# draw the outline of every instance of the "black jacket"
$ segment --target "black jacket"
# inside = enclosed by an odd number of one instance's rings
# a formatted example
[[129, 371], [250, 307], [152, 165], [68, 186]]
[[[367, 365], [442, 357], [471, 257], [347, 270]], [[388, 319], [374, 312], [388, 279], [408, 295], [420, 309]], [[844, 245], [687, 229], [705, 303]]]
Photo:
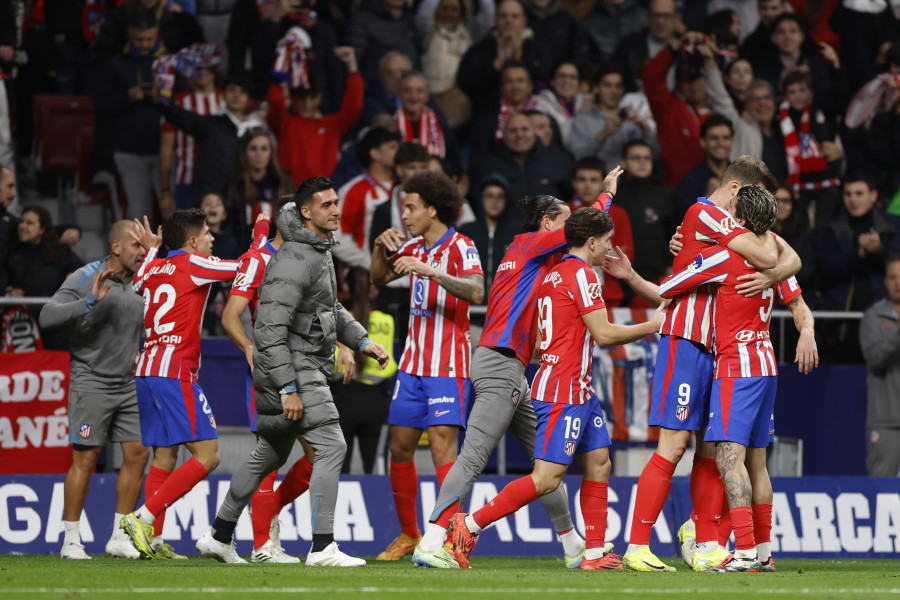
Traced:
[[[204, 38], [202, 30], [193, 15], [184, 11], [176, 12], [165, 10], [160, 21], [160, 36], [168, 52], [174, 53], [196, 42], [203, 42]], [[128, 13], [124, 7], [117, 7], [109, 12], [91, 48], [91, 58], [97, 60], [108, 58], [120, 52], [128, 41]]]
[[636, 75], [641, 64], [650, 57], [648, 46], [649, 29], [645, 28], [629, 34], [620, 40], [612, 56], [612, 62], [623, 69], [625, 86], [628, 91], [638, 91]]
[[644, 179], [621, 178], [614, 203], [626, 210], [631, 225], [634, 248], [633, 264], [636, 271], [649, 280], [656, 280], [662, 277], [667, 269], [673, 262], [668, 250], [668, 242], [678, 223], [676, 212], [676, 197], [674, 191], [664, 185], [656, 178], [652, 176]]
[[508, 219], [500, 220], [491, 239], [486, 222], [482, 218], [475, 221], [467, 223], [459, 227], [458, 231], [472, 240], [478, 251], [485, 278], [485, 294], [488, 294], [499, 265], [506, 251], [516, 235], [521, 232], [521, 223], [513, 223]]
[[576, 28], [576, 21], [570, 14], [560, 9], [558, 0], [554, 0], [549, 7], [547, 16], [540, 16], [534, 6], [528, 1], [525, 6], [528, 18], [528, 26], [533, 32], [535, 38], [538, 42], [536, 60], [534, 64], [535, 71], [533, 75], [536, 81], [547, 83], [552, 77], [552, 71], [561, 62], [572, 59], [573, 53]]
[[[490, 113], [496, 109], [500, 101], [500, 72], [495, 69], [493, 63], [497, 54], [497, 40], [493, 33], [489, 33], [484, 39], [471, 47], [463, 56], [457, 74], [457, 84], [472, 102], [472, 113], [474, 118]], [[533, 80], [537, 80], [538, 76], [545, 70], [551, 70], [555, 65], [544, 66], [541, 61], [541, 55], [537, 43], [532, 38], [524, 40], [522, 62], [529, 71]]]
[[596, 64], [609, 60], [619, 41], [627, 35], [646, 26], [645, 9], [638, 0], [625, 0], [620, 4], [613, 5], [597, 0], [593, 11], [584, 17], [578, 24], [575, 41], [575, 60], [579, 62], [590, 62]]
[[359, 70], [367, 86], [377, 80], [379, 63], [383, 56], [391, 51], [397, 51], [407, 56], [416, 70], [420, 64], [413, 15], [405, 9], [398, 18], [394, 18], [383, 6], [379, 0], [364, 0], [361, 10], [349, 19], [344, 43], [354, 48], [359, 66]]

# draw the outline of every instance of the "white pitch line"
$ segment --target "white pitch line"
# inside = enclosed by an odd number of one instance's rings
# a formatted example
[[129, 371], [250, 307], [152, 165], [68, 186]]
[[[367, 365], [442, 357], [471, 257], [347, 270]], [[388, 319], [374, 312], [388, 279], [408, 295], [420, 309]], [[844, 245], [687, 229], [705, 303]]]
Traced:
[[[149, 594], [172, 593], [213, 594], [231, 593], [236, 594], [307, 593], [404, 593], [435, 594], [447, 592], [446, 588], [394, 587], [376, 587], [370, 586], [331, 588], [320, 587], [272, 587], [239, 588], [227, 587], [162, 587], [125, 589], [117, 588], [0, 588], [0, 594], [44, 593], [61, 594], [75, 593], [84, 594]], [[663, 588], [658, 589], [642, 588], [625, 588], [619, 589], [597, 588], [453, 588], [453, 594], [517, 593], [522, 594], [593, 594], [604, 593], [637, 595], [644, 594], [670, 594], [674, 593], [695, 594], [720, 594], [729, 592], [720, 588], [685, 588], [681, 589]], [[790, 589], [753, 587], [753, 594], [763, 593], [784, 595], [799, 594], [803, 595], [840, 594], [900, 594], [900, 588], [810, 588]]]

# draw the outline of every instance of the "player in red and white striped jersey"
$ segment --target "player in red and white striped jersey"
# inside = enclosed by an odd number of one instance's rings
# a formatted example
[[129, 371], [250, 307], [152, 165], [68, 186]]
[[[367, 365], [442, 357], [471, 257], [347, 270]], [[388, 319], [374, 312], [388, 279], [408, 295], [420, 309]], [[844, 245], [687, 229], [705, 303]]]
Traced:
[[[484, 300], [484, 278], [478, 253], [472, 241], [451, 228], [458, 218], [462, 200], [454, 183], [443, 173], [426, 172], [415, 175], [404, 183], [405, 198], [402, 219], [412, 238], [404, 244], [405, 235], [396, 228], [389, 229], [376, 238], [372, 257], [371, 279], [377, 286], [408, 275], [411, 283], [409, 328], [388, 419], [391, 429], [391, 481], [402, 533], [377, 560], [397, 560], [414, 551], [420, 537], [416, 512], [417, 478], [413, 456], [423, 429], [427, 428], [439, 485], [455, 460], [457, 434], [465, 425], [471, 390], [469, 372], [471, 349], [469, 334], [469, 302], [480, 303]], [[386, 249], [396, 253], [388, 259]]]
[[[188, 134], [178, 129], [167, 120], [161, 125], [160, 146], [160, 174], [163, 194], [160, 203], [164, 211], [192, 208], [199, 199], [195, 186], [196, 155], [197, 141]], [[201, 69], [193, 79], [193, 89], [184, 91], [175, 97], [175, 105], [179, 107], [202, 116], [224, 114], [224, 103], [221, 90], [215, 89], [215, 77], [210, 69]]]

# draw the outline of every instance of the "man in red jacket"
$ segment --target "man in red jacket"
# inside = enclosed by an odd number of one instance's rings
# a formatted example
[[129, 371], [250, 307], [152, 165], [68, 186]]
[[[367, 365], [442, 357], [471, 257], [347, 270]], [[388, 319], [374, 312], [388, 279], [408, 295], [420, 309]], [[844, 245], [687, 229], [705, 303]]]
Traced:
[[362, 112], [364, 96], [363, 82], [358, 70], [353, 48], [345, 46], [335, 48], [334, 52], [347, 68], [346, 86], [340, 110], [335, 114], [323, 116], [320, 109], [322, 95], [319, 84], [310, 72], [308, 88], [295, 88], [290, 90], [290, 105], [286, 109], [284, 88], [277, 84], [271, 84], [268, 96], [269, 108], [267, 119], [269, 127], [277, 135], [280, 165], [288, 171], [295, 182], [332, 172], [338, 161], [340, 140], [358, 119]]

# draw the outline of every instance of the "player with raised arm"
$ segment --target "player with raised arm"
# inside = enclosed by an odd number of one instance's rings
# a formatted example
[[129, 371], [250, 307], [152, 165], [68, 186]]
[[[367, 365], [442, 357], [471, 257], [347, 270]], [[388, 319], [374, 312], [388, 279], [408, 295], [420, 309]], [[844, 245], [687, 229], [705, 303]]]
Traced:
[[[144, 297], [144, 325], [146, 338], [135, 369], [142, 441], [143, 445], [153, 447], [154, 453], [145, 486], [145, 503], [138, 510], [123, 517], [122, 526], [131, 537], [139, 551], [150, 558], [182, 558], [160, 539], [164, 510], [188, 492], [217, 466], [219, 461], [216, 425], [212, 410], [197, 381], [197, 374], [200, 364], [200, 330], [210, 286], [213, 282], [233, 280], [239, 261], [222, 260], [210, 255], [214, 239], [208, 228], [204, 210], [178, 210], [167, 217], [157, 234], [153, 233], [145, 217], [143, 227], [135, 219], [135, 231], [148, 253], [135, 277], [134, 289]], [[193, 457], [175, 470], [179, 448], [184, 445]], [[166, 258], [156, 258], [157, 251], [163, 241], [170, 250]]]
[[[399, 371], [387, 421], [391, 426], [391, 457], [390, 476], [401, 533], [376, 560], [395, 560], [412, 553], [420, 539], [416, 513], [418, 480], [415, 468], [414, 453], [423, 429], [427, 429], [439, 486], [455, 460], [458, 432], [464, 427], [471, 396], [470, 363], [471, 358], [469, 304], [484, 301], [484, 278], [477, 249], [469, 238], [455, 231], [452, 225], [457, 220], [463, 200], [456, 185], [443, 173], [426, 172], [415, 175], [403, 184], [404, 208], [401, 217], [412, 238], [404, 243], [406, 236], [396, 228], [387, 229], [375, 240], [371, 268], [371, 282], [379, 287], [407, 275], [410, 280], [410, 316], [406, 343], [398, 365]], [[395, 252], [389, 259], [386, 250]]]
[[574, 457], [584, 470], [580, 499], [586, 534], [586, 548], [580, 568], [586, 570], [622, 570], [620, 556], [605, 551], [608, 482], [611, 468], [607, 449], [611, 442], [600, 405], [591, 385], [592, 346], [595, 342], [603, 346], [629, 343], [657, 332], [663, 320], [662, 303], [649, 322], [633, 325], [618, 325], [609, 322], [598, 277], [591, 267], [600, 265], [608, 252], [613, 223], [608, 214], [594, 207], [576, 210], [564, 226], [570, 253], [544, 278], [538, 293], [537, 321], [540, 334], [540, 363], [531, 388], [531, 397], [537, 417], [537, 432], [534, 450], [535, 465], [531, 474], [511, 482], [490, 502], [471, 515], [456, 513], [450, 521], [455, 556], [461, 567], [467, 567], [469, 555], [477, 543], [477, 536], [484, 528], [543, 495], [558, 489]]
[[[717, 284], [715, 316], [715, 368], [705, 440], [716, 444], [716, 461], [724, 482], [736, 539], [736, 552], [708, 571], [775, 571], [768, 545], [771, 522], [772, 486], [767, 472], [765, 450], [774, 437], [774, 409], [777, 369], [775, 355], [769, 337], [769, 327], [775, 294], [794, 311], [805, 349], [797, 348], [802, 370], [811, 369], [817, 361], [811, 314], [802, 299], [799, 286], [793, 277], [756, 295], [744, 296], [737, 291], [741, 276], [756, 272], [743, 257], [729, 248], [709, 247], [700, 252], [687, 267], [666, 278], [660, 286], [660, 296], [673, 298], [709, 284]], [[750, 185], [739, 188], [735, 213], [736, 222], [748, 229], [774, 251], [776, 240], [768, 231], [774, 224], [777, 210], [774, 196], [760, 186]], [[761, 544], [762, 557], [757, 554], [757, 543]], [[755, 531], [760, 533], [760, 540], [754, 540]]]
[[[414, 565], [436, 568], [460, 568], [455, 557], [443, 547], [451, 517], [456, 513], [508, 428], [521, 446], [531, 455], [534, 449], [537, 418], [531, 403], [523, 400], [529, 394], [525, 370], [533, 355], [535, 346], [537, 293], [544, 278], [560, 261], [567, 244], [563, 227], [571, 214], [566, 202], [552, 196], [542, 195], [523, 199], [525, 233], [516, 236], [501, 261], [490, 292], [485, 325], [478, 348], [474, 351], [472, 374], [475, 398], [461, 452], [442, 485], [423, 537], [413, 556]], [[579, 568], [584, 551], [584, 541], [574, 529], [565, 490], [558, 489], [540, 498], [563, 545], [566, 567]], [[603, 191], [592, 206], [606, 211], [612, 201], [622, 169], [617, 166], [604, 178]]]

